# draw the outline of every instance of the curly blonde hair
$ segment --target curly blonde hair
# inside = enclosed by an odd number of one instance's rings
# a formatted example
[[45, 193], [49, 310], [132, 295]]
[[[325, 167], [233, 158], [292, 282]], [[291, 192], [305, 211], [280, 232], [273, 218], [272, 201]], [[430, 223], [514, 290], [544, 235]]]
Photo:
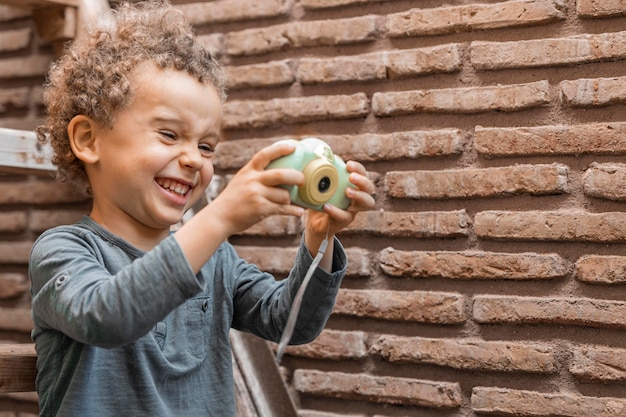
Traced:
[[40, 142], [50, 142], [53, 149], [52, 161], [57, 167], [57, 178], [62, 181], [72, 181], [90, 191], [82, 161], [76, 158], [71, 149], [67, 131], [70, 120], [77, 115], [85, 115], [104, 126], [112, 126], [116, 115], [131, 103], [133, 88], [129, 79], [131, 71], [143, 62], [154, 62], [159, 68], [184, 71], [196, 78], [202, 83], [214, 85], [223, 102], [226, 98], [224, 74], [221, 67], [214, 57], [196, 41], [192, 26], [188, 23], [182, 13], [171, 6], [168, 0], [155, 0], [138, 3], [123, 3], [99, 20], [89, 33], [71, 44], [60, 59], [52, 64], [44, 88], [43, 98], [47, 113], [46, 122], [35, 129]]

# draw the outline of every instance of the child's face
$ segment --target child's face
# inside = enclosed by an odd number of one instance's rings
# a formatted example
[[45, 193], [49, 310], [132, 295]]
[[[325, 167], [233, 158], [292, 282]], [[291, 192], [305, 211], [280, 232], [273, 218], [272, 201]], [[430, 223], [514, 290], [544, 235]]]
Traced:
[[156, 229], [164, 232], [181, 219], [184, 212], [199, 200], [214, 174], [213, 161], [213, 150], [217, 146], [222, 118], [221, 101], [215, 89], [209, 85], [204, 85], [186, 73], [173, 70], [162, 70], [151, 64], [144, 64], [136, 68], [131, 78], [134, 94], [131, 104], [116, 115], [112, 128], [96, 127], [96, 146], [98, 158], [96, 164], [87, 164], [86, 169], [93, 194], [94, 207], [91, 214], [92, 218], [123, 237], [130, 226], [132, 230]]

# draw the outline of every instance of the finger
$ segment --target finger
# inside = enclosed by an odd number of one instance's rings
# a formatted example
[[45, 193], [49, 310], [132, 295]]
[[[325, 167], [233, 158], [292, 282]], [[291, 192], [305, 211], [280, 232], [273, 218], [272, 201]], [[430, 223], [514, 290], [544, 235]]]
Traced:
[[254, 155], [250, 161], [250, 164], [256, 169], [263, 170], [274, 160], [283, 156], [289, 155], [295, 151], [297, 144], [297, 142], [293, 140], [282, 140], [264, 148], [263, 148]]
[[351, 173], [349, 179], [350, 183], [351, 183], [359, 189], [369, 194], [374, 194], [376, 190], [375, 186], [372, 181], [363, 174], [355, 173]]
[[346, 163], [346, 168], [349, 172], [353, 172], [358, 173], [365, 176], [367, 172], [364, 166], [360, 163], [356, 161], [351, 160]]
[[269, 186], [290, 185], [296, 185], [300, 186], [304, 184], [305, 180], [305, 177], [303, 173], [295, 169], [279, 168], [268, 170], [262, 173], [262, 181], [265, 185]]
[[347, 197], [352, 201], [351, 205], [348, 209], [352, 208], [358, 211], [361, 211], [373, 209], [375, 206], [375, 200], [372, 194], [365, 191], [352, 188], [347, 188], [346, 193]]

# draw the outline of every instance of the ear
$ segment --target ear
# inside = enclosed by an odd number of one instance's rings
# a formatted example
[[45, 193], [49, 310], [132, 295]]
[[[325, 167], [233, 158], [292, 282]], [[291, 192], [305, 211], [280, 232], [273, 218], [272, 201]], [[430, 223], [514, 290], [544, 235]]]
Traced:
[[92, 164], [98, 161], [99, 157], [96, 144], [96, 133], [97, 129], [93, 120], [85, 115], [77, 115], [72, 118], [69, 123], [67, 129], [70, 145], [73, 152], [77, 158], [87, 164]]

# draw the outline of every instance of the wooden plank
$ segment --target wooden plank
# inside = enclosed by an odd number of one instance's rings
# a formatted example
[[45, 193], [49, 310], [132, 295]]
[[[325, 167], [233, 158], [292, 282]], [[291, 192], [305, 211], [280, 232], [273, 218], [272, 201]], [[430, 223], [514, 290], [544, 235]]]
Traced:
[[80, 0], [0, 0], [0, 4], [28, 8], [35, 8], [57, 6], [72, 6], [77, 7]]
[[38, 142], [34, 132], [21, 130], [0, 128], [0, 171], [9, 172], [24, 172], [51, 173], [56, 171], [56, 167], [51, 162], [52, 148], [48, 145], [44, 145]]
[[30, 392], [35, 390], [35, 381], [37, 373], [36, 366], [36, 352], [33, 343], [27, 344], [0, 344], [0, 393], [13, 392]]

